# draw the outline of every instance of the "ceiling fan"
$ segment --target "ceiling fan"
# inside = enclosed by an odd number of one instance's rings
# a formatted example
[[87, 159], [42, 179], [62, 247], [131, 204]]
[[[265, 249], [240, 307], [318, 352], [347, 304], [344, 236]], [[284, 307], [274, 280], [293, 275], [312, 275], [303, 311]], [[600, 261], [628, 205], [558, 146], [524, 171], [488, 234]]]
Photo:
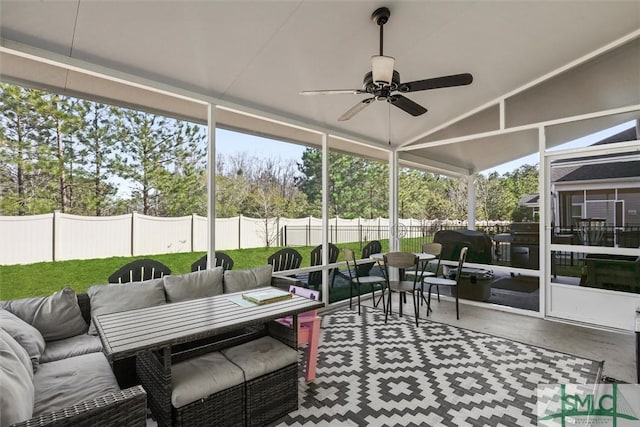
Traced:
[[359, 102], [339, 117], [337, 121], [345, 121], [350, 119], [375, 100], [386, 101], [393, 105], [414, 116], [419, 116], [427, 112], [427, 109], [406, 97], [400, 94], [425, 90], [467, 85], [473, 82], [473, 76], [468, 73], [458, 74], [408, 82], [400, 83], [400, 73], [394, 69], [395, 58], [383, 55], [383, 27], [390, 17], [390, 10], [384, 6], [375, 10], [372, 15], [372, 19], [380, 28], [380, 54], [371, 57], [371, 71], [364, 74], [363, 89], [325, 90], [304, 91], [299, 94], [304, 95], [360, 94], [368, 94], [372, 96]]

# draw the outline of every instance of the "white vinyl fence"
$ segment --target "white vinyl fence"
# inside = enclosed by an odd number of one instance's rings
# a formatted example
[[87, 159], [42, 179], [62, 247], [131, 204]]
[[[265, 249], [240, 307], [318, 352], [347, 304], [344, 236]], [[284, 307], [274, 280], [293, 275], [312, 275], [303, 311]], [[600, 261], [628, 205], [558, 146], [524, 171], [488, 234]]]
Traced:
[[[79, 216], [56, 212], [51, 214], [27, 216], [0, 216], [0, 265], [26, 264], [62, 260], [103, 258], [117, 256], [132, 256], [203, 251], [207, 251], [207, 218], [196, 215], [169, 218], [148, 216], [136, 213], [118, 216], [100, 217]], [[315, 246], [322, 242], [322, 221], [318, 218], [274, 218], [267, 220], [239, 216], [237, 217], [216, 219], [215, 246], [216, 250], [251, 248], [270, 246]], [[372, 219], [347, 219], [335, 218], [330, 220], [330, 240], [336, 243], [389, 238], [389, 220], [384, 218]], [[401, 223], [407, 226], [424, 225], [431, 222], [404, 218]], [[465, 223], [451, 221], [460, 225]]]

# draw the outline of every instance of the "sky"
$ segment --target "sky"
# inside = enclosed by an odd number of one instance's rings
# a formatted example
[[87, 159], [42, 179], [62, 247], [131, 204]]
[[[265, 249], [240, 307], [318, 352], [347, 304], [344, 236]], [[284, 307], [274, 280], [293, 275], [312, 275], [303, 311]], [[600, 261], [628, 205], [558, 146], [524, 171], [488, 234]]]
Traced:
[[[221, 129], [216, 129], [216, 152], [229, 155], [243, 152], [260, 155], [268, 154], [276, 158], [284, 160], [293, 160], [297, 161], [301, 159], [305, 146], [289, 143]], [[550, 151], [582, 147], [590, 145], [624, 130], [631, 126], [634, 122], [627, 122], [613, 127], [550, 149]], [[524, 164], [539, 164], [538, 154], [536, 153], [498, 166], [481, 172], [486, 175], [495, 171], [500, 175], [513, 171]]]

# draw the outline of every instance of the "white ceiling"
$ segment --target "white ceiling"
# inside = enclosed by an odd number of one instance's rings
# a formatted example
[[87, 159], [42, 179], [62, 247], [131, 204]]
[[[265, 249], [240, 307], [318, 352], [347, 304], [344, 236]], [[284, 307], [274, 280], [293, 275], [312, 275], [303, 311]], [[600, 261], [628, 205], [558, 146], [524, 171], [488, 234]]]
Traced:
[[[383, 159], [385, 149], [428, 140], [428, 134], [457, 118], [494, 101], [575, 60], [640, 29], [640, 1], [292, 1], [20, 1], [0, 0], [0, 34], [2, 41], [0, 72], [1, 79], [163, 112], [198, 121], [206, 120], [206, 106], [185, 100], [170, 99], [138, 89], [122, 90], [119, 83], [98, 81], [96, 76], [61, 68], [59, 61], [74, 64], [87, 64], [107, 74], [121, 73], [158, 84], [214, 98], [219, 104], [302, 124], [372, 145], [372, 150], [357, 144], [345, 145], [333, 139], [333, 146]], [[385, 54], [394, 57], [403, 82], [470, 71], [474, 77], [473, 85], [406, 94], [430, 111], [421, 117], [412, 117], [387, 103], [376, 102], [346, 123], [335, 119], [365, 96], [361, 95], [299, 96], [301, 90], [360, 88], [364, 73], [370, 70], [370, 56], [378, 52], [378, 28], [370, 19], [371, 13], [381, 5], [391, 8], [391, 19], [385, 27]], [[498, 149], [492, 158], [475, 164], [468, 149], [420, 151], [413, 153], [470, 171], [538, 148], [536, 136], [524, 131], [524, 148], [512, 151]], [[225, 125], [305, 143], [319, 144], [318, 133], [290, 135], [229, 118]], [[604, 105], [609, 108], [640, 103], [640, 58], [634, 58], [625, 65], [631, 68], [631, 80], [625, 90], [632, 97]], [[37, 52], [56, 61], [42, 64], [13, 52]], [[479, 157], [491, 150], [480, 143], [473, 153]], [[569, 114], [572, 110], [567, 107], [558, 114]], [[638, 52], [637, 42], [630, 52]], [[490, 121], [500, 121], [494, 113]], [[592, 88], [581, 86], [580, 93]]]

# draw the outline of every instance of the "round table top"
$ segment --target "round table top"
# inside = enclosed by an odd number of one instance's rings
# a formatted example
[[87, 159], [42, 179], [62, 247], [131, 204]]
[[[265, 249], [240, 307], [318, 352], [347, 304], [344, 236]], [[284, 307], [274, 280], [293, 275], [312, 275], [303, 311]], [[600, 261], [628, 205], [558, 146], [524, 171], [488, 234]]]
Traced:
[[[435, 255], [427, 253], [413, 253], [418, 257], [420, 261], [426, 261], [435, 259], [436, 257]], [[384, 254], [382, 253], [375, 253], [370, 255], [370, 258], [377, 261], [383, 261], [384, 259]]]

